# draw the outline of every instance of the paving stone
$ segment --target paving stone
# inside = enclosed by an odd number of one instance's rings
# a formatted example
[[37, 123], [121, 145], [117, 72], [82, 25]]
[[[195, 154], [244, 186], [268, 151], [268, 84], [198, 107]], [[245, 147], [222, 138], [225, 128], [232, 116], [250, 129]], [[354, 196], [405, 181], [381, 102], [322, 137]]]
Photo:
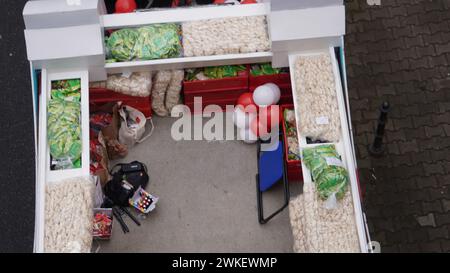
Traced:
[[440, 226], [445, 225], [450, 225], [450, 214], [446, 213], [447, 214], [442, 214], [436, 214], [436, 224]]
[[423, 212], [427, 212], [440, 213], [442, 212], [442, 208], [440, 200], [433, 200], [435, 201], [426, 202], [422, 202], [422, 206]]
[[416, 228], [407, 231], [409, 239], [409, 242], [414, 242], [418, 243], [425, 242], [429, 241], [428, 233], [426, 229], [424, 228]]
[[431, 242], [421, 243], [420, 246], [420, 252], [427, 253], [436, 253], [441, 252], [441, 246], [440, 241], [429, 241]]
[[[428, 190], [430, 197], [431, 200], [438, 201], [446, 197], [447, 189], [444, 187], [440, 187], [442, 188], [432, 188], [428, 189]], [[437, 210], [435, 211], [442, 211], [442, 207], [439, 201], [437, 203], [432, 206]]]
[[416, 178], [416, 182], [418, 186], [418, 188], [424, 188], [437, 187], [438, 185], [438, 183], [436, 177], [432, 176], [426, 176], [428, 177], [424, 177]]
[[448, 229], [446, 226], [442, 226], [444, 227], [433, 228], [429, 228], [428, 230], [429, 238], [430, 240], [443, 239], [448, 239], [449, 234]]
[[435, 162], [433, 163], [424, 163], [424, 168], [426, 176], [427, 175], [444, 174], [444, 169], [442, 165], [439, 163]]
[[429, 213], [429, 214], [422, 216], [415, 217], [420, 226], [429, 226], [436, 227], [436, 223], [435, 220], [434, 215], [433, 213]]
[[[450, 152], [450, 0], [392, 0], [384, 1], [380, 7], [371, 7], [361, 0], [358, 5], [353, 1], [346, 3], [349, 23], [347, 29], [349, 33], [346, 43], [347, 54], [354, 57], [352, 62], [348, 58], [349, 74], [349, 94], [352, 112], [355, 135], [355, 143], [358, 149], [360, 179], [366, 190], [364, 201], [371, 233], [382, 243], [382, 252], [433, 252], [450, 251]], [[392, 107], [386, 126], [384, 142], [386, 151], [382, 158], [371, 158], [364, 149], [371, 140], [372, 142], [379, 106], [383, 100], [388, 100]], [[377, 179], [371, 176], [372, 171]]]
[[[425, 126], [425, 133], [427, 137], [434, 137], [445, 136], [445, 133], [442, 127], [438, 126], [434, 127]], [[437, 123], [438, 123], [438, 121], [434, 121]], [[433, 118], [435, 118], [434, 116]], [[442, 123], [441, 121], [440, 123]]]
[[[445, 124], [446, 124], [450, 122], [450, 112], [448, 112], [441, 114], [437, 114], [433, 116], [433, 123], [438, 125]], [[440, 126], [436, 128], [438, 128], [442, 129], [442, 127]]]
[[401, 153], [418, 152], [419, 150], [419, 146], [418, 148], [417, 142], [416, 140], [413, 140], [409, 141], [399, 142], [399, 144], [398, 145], [401, 152]]
[[450, 198], [449, 200], [445, 199], [444, 199], [440, 202], [442, 202], [443, 211], [445, 212], [449, 212], [450, 210]]

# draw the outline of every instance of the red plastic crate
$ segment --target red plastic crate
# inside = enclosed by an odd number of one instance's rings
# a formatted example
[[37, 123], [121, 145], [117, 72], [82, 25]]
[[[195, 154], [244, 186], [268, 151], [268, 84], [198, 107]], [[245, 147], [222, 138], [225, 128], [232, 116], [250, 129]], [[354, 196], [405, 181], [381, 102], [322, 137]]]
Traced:
[[267, 75], [257, 76], [253, 76], [249, 73], [249, 91], [252, 92], [258, 87], [267, 83], [273, 83], [277, 85], [280, 89], [281, 93], [281, 98], [279, 103], [280, 105], [285, 104], [293, 104], [292, 93], [292, 88], [291, 81], [289, 73], [279, 73], [281, 74]]
[[289, 155], [288, 149], [285, 120], [284, 119], [284, 110], [287, 109], [292, 109], [295, 107], [291, 104], [286, 104], [288, 105], [281, 105], [280, 109], [281, 109], [282, 120], [281, 121], [282, 123], [283, 137], [285, 145], [285, 155], [287, 167], [287, 173], [288, 179], [290, 182], [297, 181], [303, 181], [303, 179], [301, 167], [301, 161], [299, 160], [289, 160], [288, 157], [288, 153]]
[[248, 91], [241, 88], [231, 88], [229, 89], [209, 90], [207, 94], [203, 91], [197, 92], [191, 92], [187, 93], [185, 92], [184, 96], [185, 102], [186, 104], [194, 102], [194, 98], [197, 97], [201, 97], [204, 104], [214, 104], [219, 101], [228, 100], [233, 100], [233, 104], [235, 104], [241, 94], [246, 93], [244, 92]]
[[151, 96], [145, 97], [137, 97], [125, 95], [120, 93], [109, 90], [105, 88], [89, 88], [89, 99], [90, 103], [99, 104], [99, 105], [111, 102], [115, 102], [122, 101], [124, 105], [128, 105], [140, 111], [148, 118], [152, 116], [151, 103]]
[[212, 90], [220, 90], [237, 89], [248, 90], [248, 70], [243, 71], [239, 72], [237, 77], [228, 77], [220, 79], [199, 80], [189, 81], [183, 81], [183, 88], [185, 93], [196, 92], [201, 92], [208, 93]]
[[185, 103], [185, 105], [189, 107], [191, 111], [192, 114], [202, 114], [206, 107], [213, 104], [220, 106], [222, 109], [222, 111], [225, 111], [227, 105], [235, 105], [236, 101], [235, 99], [228, 99], [224, 100], [218, 100], [212, 103], [207, 103], [203, 102], [202, 105], [203, 106], [200, 112], [199, 110], [195, 111], [194, 110], [194, 103]]
[[248, 91], [248, 68], [247, 70], [239, 72], [237, 77], [230, 77], [218, 79], [187, 81], [183, 81], [183, 86], [184, 100], [186, 105], [193, 105], [194, 101], [194, 97], [201, 97], [204, 105], [217, 104], [221, 104], [225, 101], [230, 104], [234, 105], [241, 94]]

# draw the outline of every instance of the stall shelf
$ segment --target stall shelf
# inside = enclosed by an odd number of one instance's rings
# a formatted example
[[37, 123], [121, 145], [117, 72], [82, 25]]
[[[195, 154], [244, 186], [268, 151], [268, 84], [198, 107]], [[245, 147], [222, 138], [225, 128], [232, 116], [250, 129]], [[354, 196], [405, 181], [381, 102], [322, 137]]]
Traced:
[[[333, 143], [336, 147], [337, 152], [341, 155], [343, 163], [349, 174], [351, 193], [353, 201], [353, 205], [360, 247], [360, 251], [364, 253], [369, 252], [368, 245], [368, 237], [366, 231], [366, 227], [364, 214], [362, 210], [357, 174], [357, 168], [349, 129], [346, 104], [339, 66], [335, 53], [334, 46], [328, 49], [324, 49], [313, 51], [296, 53], [289, 55], [290, 70], [293, 90], [294, 106], [297, 120], [300, 119], [302, 109], [299, 108], [298, 101], [302, 99], [296, 94], [295, 67], [295, 61], [298, 56], [308, 56], [322, 54], [329, 54], [331, 58], [333, 72], [335, 79], [335, 83], [337, 99], [339, 109], [341, 130], [341, 138], [338, 143]], [[315, 147], [323, 144], [308, 144], [306, 138], [297, 126], [299, 141], [299, 146], [301, 151], [305, 148]], [[301, 165], [303, 176], [303, 183], [308, 184], [313, 183], [310, 172], [302, 160]]]
[[[41, 94], [39, 97], [39, 119], [38, 142], [38, 167], [36, 187], [36, 214], [35, 237], [35, 252], [44, 252], [43, 244], [44, 245], [45, 198], [46, 184], [58, 182], [66, 179], [78, 177], [89, 177], [90, 174], [89, 163], [89, 89], [88, 85], [89, 79], [87, 70], [58, 71], [42, 69], [41, 74]], [[51, 163], [50, 148], [48, 142], [47, 130], [48, 126], [47, 120], [48, 114], [48, 104], [51, 96], [52, 82], [59, 80], [67, 80], [69, 79], [80, 79], [81, 87], [80, 111], [81, 133], [81, 167], [61, 170], [51, 170]]]

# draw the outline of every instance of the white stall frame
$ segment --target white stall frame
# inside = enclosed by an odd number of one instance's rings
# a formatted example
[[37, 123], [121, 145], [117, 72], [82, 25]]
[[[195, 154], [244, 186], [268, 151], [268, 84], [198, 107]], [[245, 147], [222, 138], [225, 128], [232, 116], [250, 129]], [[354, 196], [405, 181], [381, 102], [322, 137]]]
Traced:
[[[361, 204], [357, 173], [357, 169], [354, 157], [353, 147], [350, 135], [346, 106], [346, 102], [344, 98], [344, 91], [342, 87], [342, 83], [337, 60], [335, 55], [334, 46], [326, 49], [321, 49], [305, 52], [299, 52], [289, 55], [290, 70], [295, 112], [297, 121], [299, 118], [298, 113], [300, 112], [296, 94], [295, 67], [295, 61], [298, 56], [310, 56], [322, 54], [329, 54], [331, 58], [333, 73], [335, 77], [335, 88], [337, 96], [337, 101], [339, 108], [341, 124], [341, 140], [336, 143], [329, 143], [335, 145], [337, 152], [341, 155], [343, 163], [349, 174], [352, 198], [357, 229], [361, 253], [366, 253], [370, 251], [368, 247], [369, 241], [367, 235], [365, 222]], [[299, 131], [298, 132], [300, 150], [307, 147], [312, 147], [319, 146], [322, 144], [307, 144], [305, 136]], [[305, 184], [309, 183], [313, 183], [312, 181], [310, 172], [302, 161], [301, 166], [303, 174], [303, 180]]]
[[[35, 252], [44, 252], [45, 208], [45, 195], [46, 183], [51, 183], [74, 177], [89, 177], [90, 173], [89, 136], [89, 79], [87, 70], [73, 71], [49, 71], [46, 69], [42, 69], [41, 74], [41, 93], [37, 99], [34, 93], [34, 98], [39, 100], [39, 112], [38, 110], [39, 122], [37, 156], [37, 164], [36, 201], [35, 238], [35, 244], [34, 248]], [[51, 82], [56, 80], [73, 79], [81, 79], [81, 124], [82, 136], [81, 134], [82, 147], [81, 168], [65, 170], [50, 170], [50, 152], [47, 139], [47, 107], [51, 94]], [[33, 72], [33, 83], [35, 76]]]
[[[37, 63], [29, 62], [32, 76], [35, 117], [36, 155], [36, 204], [35, 237], [34, 252], [43, 252], [45, 189], [45, 183], [69, 177], [89, 175], [89, 157], [89, 145], [83, 145], [82, 170], [70, 170], [66, 172], [49, 172], [49, 163], [46, 130], [47, 99], [49, 95], [49, 85], [52, 80], [60, 79], [81, 78], [82, 86], [82, 117], [83, 143], [89, 144], [88, 91], [89, 72], [96, 71], [112, 73], [123, 73], [146, 70], [173, 69], [234, 64], [269, 62], [276, 58], [280, 60], [289, 55], [289, 64], [296, 53], [292, 49], [291, 43], [300, 45], [300, 38], [291, 37], [292, 40], [285, 40], [287, 51], [276, 51], [249, 53], [193, 57], [186, 57], [156, 60], [110, 63], [97, 67], [90, 65], [82, 66], [79, 71], [47, 70], [45, 64], [41, 71], [41, 93], [45, 95], [38, 96], [36, 73], [37, 69], [42, 68]], [[265, 15], [269, 18], [271, 13], [269, 0], [264, 3], [236, 6], [213, 6], [159, 10], [122, 14], [99, 15], [99, 20], [102, 30], [115, 29], [126, 27], [135, 27], [155, 23], [184, 22], [188, 21], [235, 17]], [[323, 52], [333, 52], [333, 70], [339, 77], [336, 82], [336, 87], [340, 108], [343, 140], [337, 146], [338, 151], [343, 157], [350, 174], [352, 193], [359, 238], [362, 252], [369, 252], [370, 240], [361, 205], [356, 177], [356, 161], [354, 149], [346, 82], [345, 59], [341, 55], [341, 65], [345, 87], [342, 89], [338, 66], [332, 48], [323, 48]], [[323, 38], [334, 42], [327, 46], [339, 46], [343, 50], [344, 45], [342, 33], [333, 33], [335, 35]], [[305, 41], [296, 50], [313, 47], [313, 37], [303, 37]], [[305, 178], [309, 174], [308, 170], [302, 166]], [[293, 89], [295, 88], [294, 78], [291, 74]], [[324, 14], [319, 20], [328, 20]], [[343, 20], [340, 16], [334, 20]], [[283, 37], [278, 37], [282, 43]], [[67, 62], [74, 62], [68, 58]], [[303, 19], [299, 18], [299, 23]], [[300, 52], [304, 54], [309, 52]]]

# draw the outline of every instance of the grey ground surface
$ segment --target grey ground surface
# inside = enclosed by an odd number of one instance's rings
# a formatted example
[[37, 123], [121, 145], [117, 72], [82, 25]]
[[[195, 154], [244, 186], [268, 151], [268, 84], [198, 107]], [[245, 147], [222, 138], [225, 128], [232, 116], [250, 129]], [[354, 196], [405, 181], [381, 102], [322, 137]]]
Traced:
[[[450, 0], [382, 0], [380, 6], [368, 6], [365, 1], [353, 0], [347, 2], [347, 25], [346, 48], [350, 102], [355, 133], [355, 144], [357, 149], [361, 183], [366, 189], [364, 203], [372, 239], [381, 242], [383, 252], [450, 252], [450, 88]], [[386, 152], [382, 158], [371, 157], [367, 152], [367, 146], [373, 139], [373, 134], [380, 104], [386, 99], [392, 106], [385, 136]]]
[[[122, 162], [138, 160], [148, 164], [150, 176], [150, 183], [146, 189], [161, 198], [156, 209], [143, 221], [143, 225], [138, 227], [129, 219], [125, 220], [132, 232], [124, 234], [116, 221], [111, 241], [101, 243], [100, 252], [292, 252], [292, 236], [287, 209], [278, 216], [265, 225], [260, 225], [257, 219], [255, 177], [257, 171], [256, 158], [256, 145], [249, 145], [236, 141], [223, 142], [189, 141], [175, 142], [170, 135], [170, 128], [174, 119], [166, 118], [155, 118], [156, 128], [152, 137], [145, 142], [134, 147]], [[282, 192], [280, 186], [264, 195], [268, 210], [282, 203]], [[298, 184], [291, 184], [293, 194], [300, 189]], [[94, 248], [98, 245], [94, 243]]]
[[1, 96], [0, 137], [0, 252], [31, 252], [33, 247], [34, 225], [34, 204], [35, 174], [33, 116], [29, 64], [27, 60], [23, 35], [23, 28], [22, 9], [26, 0], [0, 0], [0, 92]]

